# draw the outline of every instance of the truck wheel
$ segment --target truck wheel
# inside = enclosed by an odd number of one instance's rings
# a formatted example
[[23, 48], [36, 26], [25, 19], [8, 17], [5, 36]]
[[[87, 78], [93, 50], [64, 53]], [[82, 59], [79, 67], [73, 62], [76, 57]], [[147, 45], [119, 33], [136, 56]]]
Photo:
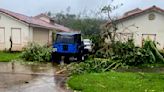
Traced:
[[66, 56], [64, 59], [64, 61], [67, 65], [68, 64], [70, 63], [69, 59], [70, 58]]
[[52, 53], [52, 61], [58, 63], [60, 63], [61, 59], [61, 56], [56, 53]]
[[82, 55], [79, 55], [78, 57], [78, 61], [84, 61], [85, 59], [86, 58]]

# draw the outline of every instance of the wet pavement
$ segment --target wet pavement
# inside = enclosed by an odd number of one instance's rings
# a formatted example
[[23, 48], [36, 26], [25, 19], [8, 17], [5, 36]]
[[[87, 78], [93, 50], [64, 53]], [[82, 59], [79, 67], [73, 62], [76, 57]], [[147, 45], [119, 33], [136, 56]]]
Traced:
[[56, 75], [57, 67], [52, 65], [51, 63], [45, 64], [28, 65], [19, 63], [18, 62], [13, 63], [11, 62], [7, 63], [3, 62], [0, 62], [0, 92], [69, 92], [68, 90], [64, 89], [64, 83], [66, 79], [67, 78], [63, 75]]

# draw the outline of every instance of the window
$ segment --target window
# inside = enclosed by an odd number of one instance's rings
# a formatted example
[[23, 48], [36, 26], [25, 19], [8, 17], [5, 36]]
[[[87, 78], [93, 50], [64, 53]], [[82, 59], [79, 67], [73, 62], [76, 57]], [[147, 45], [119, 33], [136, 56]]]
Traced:
[[117, 37], [119, 40], [120, 41], [124, 42], [128, 41], [128, 40], [133, 38], [133, 33], [117, 33]]
[[149, 40], [155, 41], [156, 39], [156, 34], [142, 34], [142, 40], [151, 39]]
[[156, 34], [142, 34], [142, 46], [144, 41], [145, 40], [150, 39], [148, 40], [156, 41]]

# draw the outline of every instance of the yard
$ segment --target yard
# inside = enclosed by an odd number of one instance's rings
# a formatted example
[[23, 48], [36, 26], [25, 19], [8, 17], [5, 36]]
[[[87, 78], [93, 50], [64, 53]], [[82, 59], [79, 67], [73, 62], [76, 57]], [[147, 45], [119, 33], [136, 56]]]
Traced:
[[8, 53], [10, 52], [0, 52], [0, 61], [5, 62], [12, 61], [10, 60], [17, 59], [19, 57], [20, 53], [18, 52]]
[[83, 92], [163, 92], [164, 90], [164, 84], [163, 86], [164, 80], [164, 74], [160, 73], [145, 73], [137, 72], [139, 73], [125, 72], [107, 72], [105, 73], [95, 73], [80, 75], [73, 76], [68, 80], [68, 84], [71, 89]]

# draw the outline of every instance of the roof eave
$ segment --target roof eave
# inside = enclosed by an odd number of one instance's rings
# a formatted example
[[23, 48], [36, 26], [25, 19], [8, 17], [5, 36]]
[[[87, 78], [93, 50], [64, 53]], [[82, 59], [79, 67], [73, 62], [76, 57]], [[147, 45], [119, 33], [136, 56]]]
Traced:
[[35, 27], [48, 29], [52, 30], [56, 28], [50, 27], [49, 27], [38, 25], [34, 24], [30, 24], [31, 27]]

